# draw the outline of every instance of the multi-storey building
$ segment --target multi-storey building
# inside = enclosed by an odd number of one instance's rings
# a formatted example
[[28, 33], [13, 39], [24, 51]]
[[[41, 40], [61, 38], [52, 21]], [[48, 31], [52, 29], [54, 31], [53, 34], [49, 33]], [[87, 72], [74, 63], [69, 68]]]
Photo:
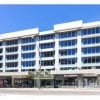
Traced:
[[[83, 23], [80, 19], [80, 21], [76, 21], [60, 24], [54, 25], [54, 29], [49, 31], [39, 32], [38, 28], [21, 31], [9, 33], [1, 34], [0, 37], [0, 84], [7, 85], [14, 85], [18, 84], [16, 82], [18, 81], [20, 86], [23, 83], [27, 84], [31, 84], [31, 86], [33, 86], [35, 79], [31, 79], [34, 81], [27, 81], [29, 78], [29, 71], [34, 72], [41, 69], [41, 71], [43, 71], [48, 70], [53, 77], [52, 79], [41, 79], [41, 85], [50, 85], [54, 86], [57, 85], [61, 86], [65, 85], [74, 86], [72, 85], [82, 86], [99, 85], [100, 81], [100, 21], [87, 23]], [[27, 79], [26, 81], [24, 80]]]

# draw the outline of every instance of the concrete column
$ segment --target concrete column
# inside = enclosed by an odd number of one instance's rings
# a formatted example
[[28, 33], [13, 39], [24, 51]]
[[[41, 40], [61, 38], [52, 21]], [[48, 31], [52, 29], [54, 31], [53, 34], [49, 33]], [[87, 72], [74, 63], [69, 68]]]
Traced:
[[39, 58], [40, 60], [39, 54], [40, 50], [39, 45], [39, 37], [35, 37], [37, 38], [36, 41], [36, 50], [35, 48], [36, 52], [36, 63], [35, 70], [39, 70], [39, 66], [40, 68], [39, 63]]
[[12, 76], [11, 85], [14, 86], [14, 76]]
[[40, 86], [40, 79], [34, 79], [34, 86], [35, 88], [39, 88]]
[[51, 83], [52, 88], [54, 88], [54, 78], [53, 80], [52, 78]]
[[3, 72], [5, 72], [6, 68], [6, 62], [5, 64], [6, 60], [5, 55], [6, 51], [5, 44], [6, 46], [5, 41], [3, 41]]
[[81, 67], [81, 31], [79, 30], [77, 34], [77, 68], [80, 69]]
[[59, 34], [56, 33], [55, 36], [55, 70], [60, 70], [59, 63]]
[[21, 72], [21, 39], [19, 39], [18, 42], [18, 72]]
[[83, 85], [83, 76], [82, 75], [78, 75], [77, 77], [78, 87], [82, 87]]
[[98, 75], [97, 78], [97, 84], [100, 88], [100, 75]]

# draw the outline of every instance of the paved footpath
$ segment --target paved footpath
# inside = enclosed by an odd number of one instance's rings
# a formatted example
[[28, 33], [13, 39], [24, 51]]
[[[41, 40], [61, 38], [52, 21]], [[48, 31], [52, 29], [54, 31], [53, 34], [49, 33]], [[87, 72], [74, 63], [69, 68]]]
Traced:
[[9, 94], [24, 95], [100, 95], [100, 88], [40, 88], [42, 89], [34, 88], [0, 88], [0, 94]]

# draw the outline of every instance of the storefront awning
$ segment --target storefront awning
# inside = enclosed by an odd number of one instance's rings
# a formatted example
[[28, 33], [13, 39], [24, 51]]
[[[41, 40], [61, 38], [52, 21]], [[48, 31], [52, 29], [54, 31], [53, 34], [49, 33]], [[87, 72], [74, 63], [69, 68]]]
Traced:
[[84, 74], [89, 75], [96, 75], [100, 74], [100, 69], [78, 69], [74, 70], [58, 70], [60, 71], [56, 70], [58, 71], [54, 70], [56, 71], [51, 71], [51, 74], [56, 75], [76, 75], [81, 74], [86, 75]]
[[28, 75], [28, 72], [0, 72], [0, 76], [17, 76]]

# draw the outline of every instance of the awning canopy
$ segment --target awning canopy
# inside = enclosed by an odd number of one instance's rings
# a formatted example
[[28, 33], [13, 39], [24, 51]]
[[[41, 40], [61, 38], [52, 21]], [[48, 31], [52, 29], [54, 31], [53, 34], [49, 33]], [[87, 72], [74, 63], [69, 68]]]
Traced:
[[0, 72], [0, 76], [21, 76], [26, 75], [27, 77], [28, 73], [29, 72]]
[[54, 70], [56, 71], [51, 71], [51, 74], [56, 75], [77, 75], [81, 74], [86, 75], [96, 75], [100, 74], [100, 69], [78, 69], [74, 70], [56, 70], [58, 71]]

